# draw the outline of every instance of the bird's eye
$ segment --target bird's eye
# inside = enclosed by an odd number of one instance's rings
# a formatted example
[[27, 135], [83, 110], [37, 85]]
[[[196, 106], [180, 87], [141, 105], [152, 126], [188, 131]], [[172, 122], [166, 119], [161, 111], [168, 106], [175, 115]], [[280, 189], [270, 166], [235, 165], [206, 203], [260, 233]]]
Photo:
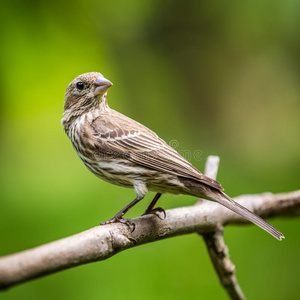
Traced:
[[77, 89], [82, 90], [84, 89], [84, 83], [82, 82], [77, 82], [76, 85]]

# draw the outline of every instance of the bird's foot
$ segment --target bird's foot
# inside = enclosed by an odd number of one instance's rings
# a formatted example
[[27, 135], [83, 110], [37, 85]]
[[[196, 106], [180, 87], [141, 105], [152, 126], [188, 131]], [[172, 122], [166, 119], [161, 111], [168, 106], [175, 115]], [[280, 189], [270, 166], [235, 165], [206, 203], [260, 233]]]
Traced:
[[107, 221], [101, 222], [100, 225], [105, 225], [115, 223], [119, 223], [117, 222], [125, 224], [130, 227], [132, 227], [132, 233], [135, 229], [135, 223], [130, 219], [125, 219], [121, 217], [115, 216], [114, 217]]
[[[154, 208], [150, 209], [149, 206], [144, 213], [143, 212], [142, 216], [152, 214], [156, 215], [156, 216], [162, 220], [164, 220], [166, 218], [166, 214], [165, 210], [161, 207]], [[158, 214], [159, 213], [163, 213], [163, 218]]]

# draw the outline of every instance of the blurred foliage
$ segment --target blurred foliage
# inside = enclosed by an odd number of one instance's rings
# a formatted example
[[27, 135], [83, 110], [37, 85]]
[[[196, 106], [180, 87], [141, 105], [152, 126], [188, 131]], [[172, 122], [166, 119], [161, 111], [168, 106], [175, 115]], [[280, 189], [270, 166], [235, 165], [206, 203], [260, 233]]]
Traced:
[[[110, 106], [150, 127], [168, 142], [176, 139], [179, 144], [177, 150], [201, 151], [202, 157], [191, 157], [191, 161], [202, 171], [206, 157], [212, 153], [221, 157], [219, 179], [229, 195], [269, 191], [281, 192], [299, 189], [300, 138], [300, 71], [300, 2], [291, 0], [283, 1], [162, 1], [138, 0], [120, 1], [64, 1], [2, 0], [0, 6], [0, 77], [2, 84], [0, 96], [1, 148], [0, 256], [29, 248], [85, 230], [111, 217], [134, 197], [134, 191], [113, 186], [99, 180], [88, 172], [77, 157], [60, 124], [65, 89], [73, 78], [84, 72], [99, 71], [114, 84], [108, 95]], [[55, 274], [14, 288], [1, 295], [2, 299], [109, 299], [120, 297], [127, 299], [184, 299], [227, 299], [212, 268], [203, 243], [197, 235], [190, 235], [143, 246], [121, 253], [105, 262], [91, 264]], [[299, 219], [271, 220], [286, 235], [286, 240], [280, 243], [255, 226], [226, 228], [225, 235], [233, 260], [237, 266], [237, 275], [241, 285], [249, 299], [296, 299], [299, 294]], [[166, 208], [192, 204], [195, 198], [167, 196], [162, 197], [161, 205]], [[153, 195], [152, 194], [128, 214], [132, 217], [141, 214]]]

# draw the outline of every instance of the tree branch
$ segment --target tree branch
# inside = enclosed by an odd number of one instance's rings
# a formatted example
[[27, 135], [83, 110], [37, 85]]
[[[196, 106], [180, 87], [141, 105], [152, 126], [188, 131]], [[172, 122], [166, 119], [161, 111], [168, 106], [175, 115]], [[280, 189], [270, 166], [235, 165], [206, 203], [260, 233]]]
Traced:
[[229, 254], [228, 248], [224, 242], [223, 233], [223, 228], [219, 227], [215, 232], [206, 234], [202, 234], [207, 247], [208, 252], [212, 261], [214, 267], [218, 275], [220, 282], [225, 289], [231, 299], [238, 300], [245, 300], [246, 298], [243, 293], [237, 281], [235, 274], [235, 266], [230, 259]]
[[[202, 234], [210, 257], [212, 261], [214, 267], [219, 278], [220, 282], [225, 289], [231, 299], [238, 300], [245, 300], [246, 298], [243, 293], [237, 281], [235, 274], [235, 266], [231, 260], [230, 260], [228, 247], [226, 246], [223, 235], [223, 226], [224, 225], [220, 224], [216, 226], [215, 230], [210, 233], [206, 233]], [[215, 156], [209, 156], [206, 163], [205, 171], [205, 175], [213, 179], [216, 179], [218, 170], [219, 162], [219, 157]]]
[[[204, 200], [196, 205], [172, 209], [166, 211], [167, 216], [165, 220], [160, 220], [156, 215], [148, 215], [134, 219], [136, 226], [134, 233], [127, 225], [118, 223], [95, 227], [80, 233], [28, 250], [0, 258], [0, 289], [4, 289], [20, 283], [65, 269], [92, 262], [104, 260], [124, 250], [140, 245], [171, 237], [190, 233], [213, 234], [220, 226], [235, 223], [247, 223], [241, 217], [218, 204]], [[241, 196], [235, 199], [249, 209], [264, 217], [300, 215], [300, 190], [294, 192], [274, 195], [269, 193], [259, 195]]]

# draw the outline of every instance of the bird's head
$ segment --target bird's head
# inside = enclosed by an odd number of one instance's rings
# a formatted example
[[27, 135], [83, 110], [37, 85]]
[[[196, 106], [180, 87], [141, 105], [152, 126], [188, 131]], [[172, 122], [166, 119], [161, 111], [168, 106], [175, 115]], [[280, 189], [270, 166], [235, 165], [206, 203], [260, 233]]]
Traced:
[[64, 111], [71, 110], [74, 112], [84, 111], [88, 111], [90, 108], [97, 107], [100, 105], [107, 106], [107, 102], [106, 97], [108, 89], [113, 85], [109, 80], [105, 79], [101, 73], [91, 72], [80, 75], [73, 80], [68, 86], [65, 94]]

